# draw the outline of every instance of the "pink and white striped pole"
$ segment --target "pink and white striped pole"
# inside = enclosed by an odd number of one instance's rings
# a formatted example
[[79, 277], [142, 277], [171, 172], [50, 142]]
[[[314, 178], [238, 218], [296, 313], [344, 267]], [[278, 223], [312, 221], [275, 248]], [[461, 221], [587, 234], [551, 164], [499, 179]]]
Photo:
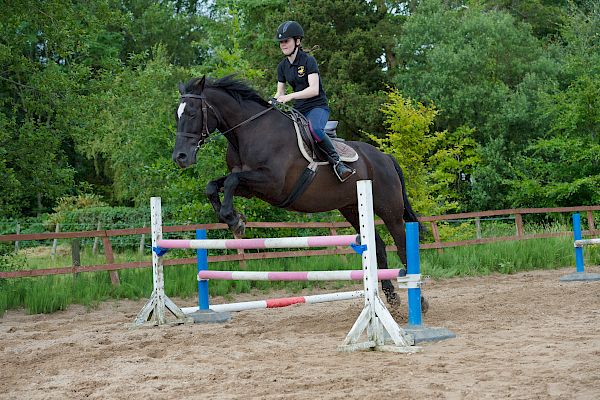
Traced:
[[[261, 272], [239, 271], [229, 271], [203, 270], [198, 273], [198, 280], [204, 280], [208, 279], [219, 280], [245, 280], [268, 281], [336, 281], [363, 280], [364, 274], [363, 270], [316, 271], [277, 272]], [[378, 280], [393, 280], [397, 278], [399, 274], [399, 269], [385, 269], [377, 271]]]
[[281, 248], [294, 248], [317, 247], [340, 246], [346, 246], [357, 243], [357, 235], [338, 235], [336, 236], [319, 236], [297, 237], [269, 238], [241, 239], [215, 239], [193, 240], [171, 239], [158, 241], [158, 247], [165, 249], [254, 249]]

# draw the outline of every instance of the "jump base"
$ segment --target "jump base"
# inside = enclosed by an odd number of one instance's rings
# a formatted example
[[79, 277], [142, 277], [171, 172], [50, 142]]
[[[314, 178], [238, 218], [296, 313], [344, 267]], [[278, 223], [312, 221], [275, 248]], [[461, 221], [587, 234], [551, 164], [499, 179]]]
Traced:
[[193, 319], [194, 323], [204, 324], [211, 323], [223, 323], [228, 322], [231, 318], [231, 314], [228, 312], [216, 312], [212, 310], [199, 310], [192, 313], [186, 314], [189, 317]]
[[565, 282], [580, 281], [599, 281], [600, 279], [600, 274], [594, 273], [590, 273], [581, 272], [577, 273], [574, 273], [562, 276], [559, 280]]
[[414, 338], [414, 343], [430, 342], [439, 341], [454, 338], [457, 336], [452, 332], [446, 328], [440, 327], [429, 327], [422, 325], [417, 326], [413, 325], [408, 325], [404, 327], [405, 332], [411, 334]]

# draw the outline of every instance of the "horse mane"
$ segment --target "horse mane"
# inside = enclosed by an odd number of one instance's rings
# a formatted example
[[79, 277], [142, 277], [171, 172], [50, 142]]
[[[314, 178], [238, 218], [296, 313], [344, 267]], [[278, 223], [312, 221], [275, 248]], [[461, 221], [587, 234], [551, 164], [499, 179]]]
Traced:
[[[252, 101], [264, 106], [269, 106], [270, 104], [259, 95], [249, 84], [233, 75], [228, 75], [224, 77], [216, 80], [208, 78], [205, 84], [205, 88], [221, 89], [225, 91], [239, 103], [243, 101]], [[186, 83], [186, 92], [190, 93], [201, 94], [196, 92], [198, 91], [197, 85], [201, 79], [199, 78], [195, 78]]]

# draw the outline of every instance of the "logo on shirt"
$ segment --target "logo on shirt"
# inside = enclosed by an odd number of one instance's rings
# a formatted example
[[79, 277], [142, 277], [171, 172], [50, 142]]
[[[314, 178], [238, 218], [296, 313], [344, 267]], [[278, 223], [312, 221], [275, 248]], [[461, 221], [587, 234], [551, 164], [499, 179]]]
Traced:
[[305, 67], [303, 66], [298, 66], [298, 70], [297, 68], [298, 73], [298, 77], [303, 77], [305, 74]]

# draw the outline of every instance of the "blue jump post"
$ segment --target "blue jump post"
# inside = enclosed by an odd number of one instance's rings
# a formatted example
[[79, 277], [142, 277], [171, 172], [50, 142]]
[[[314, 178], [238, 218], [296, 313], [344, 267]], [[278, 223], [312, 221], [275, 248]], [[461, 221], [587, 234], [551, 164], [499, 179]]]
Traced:
[[[198, 280], [198, 311], [189, 314], [189, 317], [193, 318], [195, 323], [219, 323], [228, 321], [231, 317], [230, 313], [226, 312], [216, 312], [209, 309], [209, 293], [208, 280]], [[197, 271], [208, 270], [208, 249], [197, 249]], [[207, 231], [204, 229], [198, 229], [196, 232], [196, 239], [202, 240], [207, 238]]]
[[595, 240], [586, 241], [582, 240], [581, 221], [580, 213], [575, 213], [572, 215], [573, 225], [573, 231], [575, 255], [576, 271], [575, 273], [562, 276], [559, 281], [595, 281], [600, 280], [600, 274], [592, 273], [585, 273], [584, 268], [583, 246], [589, 244], [598, 244], [596, 243], [591, 243]]
[[407, 332], [413, 335], [416, 343], [430, 341], [437, 341], [456, 337], [456, 335], [447, 329], [439, 327], [428, 327], [422, 324], [421, 295], [421, 291], [419, 241], [419, 226], [417, 222], [411, 222], [406, 224], [407, 262], [407, 275], [405, 279], [399, 276], [398, 281], [407, 283], [408, 301], [408, 325], [403, 329]]

